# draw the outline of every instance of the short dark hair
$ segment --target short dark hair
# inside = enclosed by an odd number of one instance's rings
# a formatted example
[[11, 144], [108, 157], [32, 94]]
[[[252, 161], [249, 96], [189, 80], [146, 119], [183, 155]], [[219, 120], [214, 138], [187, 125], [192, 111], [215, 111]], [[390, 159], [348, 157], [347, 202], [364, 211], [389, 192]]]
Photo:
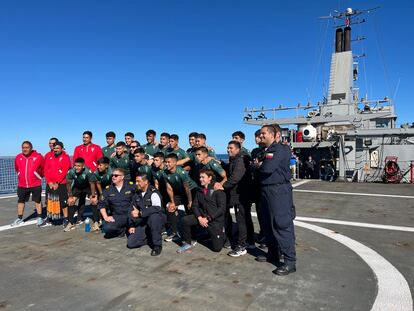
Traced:
[[143, 181], [149, 181], [148, 178], [147, 174], [143, 173], [138, 173], [140, 174], [137, 174], [135, 178], [138, 178], [139, 177], [143, 179]]
[[207, 147], [203, 146], [196, 148], [196, 152], [199, 151], [203, 153], [208, 154], [208, 152], [209, 152]]
[[58, 146], [60, 146], [63, 150], [64, 146], [63, 142], [59, 141], [56, 141], [53, 145], [53, 147]]
[[176, 134], [171, 134], [170, 137], [170, 139], [172, 139], [176, 141], [179, 141], [179, 136]]
[[235, 138], [233, 137], [238, 136], [244, 140], [245, 138], [245, 134], [241, 131], [236, 131], [232, 134], [232, 138]]
[[188, 136], [189, 138], [193, 137], [197, 137], [198, 133], [196, 132], [191, 132]]
[[154, 135], [155, 136], [156, 135], [156, 131], [155, 131], [151, 129], [150, 128], [147, 132], [146, 130], [146, 136], [150, 135]]
[[56, 142], [60, 140], [59, 139], [55, 137], [53, 137], [48, 140], [50, 141], [51, 140], [55, 140]]
[[108, 164], [109, 166], [110, 161], [111, 160], [107, 157], [102, 157], [97, 160], [97, 164]]
[[25, 140], [22, 144], [22, 148], [24, 144], [28, 144], [32, 150], [33, 148], [33, 146], [31, 142], [26, 140], [26, 142]]
[[164, 158], [169, 159], [175, 159], [175, 161], [178, 161], [178, 157], [175, 153], [171, 153], [169, 154]]
[[196, 138], [200, 138], [206, 140], [206, 135], [203, 133], [198, 133], [196, 137]]
[[228, 144], [229, 145], [231, 144], [235, 146], [239, 149], [241, 149], [241, 145], [240, 142], [239, 142], [235, 140], [231, 140]]
[[85, 160], [81, 157], [79, 157], [75, 159], [74, 163], [76, 163], [85, 164]]
[[256, 130], [254, 134], [256, 138], [257, 137], [260, 136], [260, 129], [259, 129], [257, 130]]
[[216, 178], [215, 179], [215, 174], [212, 170], [206, 169], [201, 169], [199, 172], [199, 174], [202, 174], [203, 173], [207, 175], [208, 177], [212, 178], [212, 182], [215, 182]]
[[126, 136], [134, 138], [134, 133], [130, 132], [126, 132], [124, 136]]
[[160, 134], [160, 137], [167, 137], [169, 139], [170, 138], [170, 134], [165, 132], [164, 132]]
[[88, 130], [86, 131], [85, 132], [84, 130], [83, 135], [87, 135], [91, 137], [92, 139], [93, 135], [92, 132]]
[[112, 131], [110, 131], [106, 133], [106, 137], [108, 138], [109, 137], [115, 138], [116, 136], [116, 134]]
[[137, 154], [145, 154], [145, 150], [143, 148], [139, 147], [140, 148], [135, 149], [133, 153], [134, 155]]
[[126, 146], [125, 142], [121, 141], [119, 141], [118, 143], [117, 141], [116, 147], [125, 147]]
[[275, 137], [277, 132], [281, 132], [281, 130], [279, 126], [275, 124], [273, 125], [266, 125], [262, 126], [262, 128], [266, 128], [270, 133], [272, 133]]
[[153, 158], [160, 158], [164, 159], [165, 157], [164, 153], [160, 152], [156, 152], [153, 156]]
[[131, 143], [136, 143], [138, 148], [139, 147], [142, 145], [138, 142], [140, 141], [134, 140], [130, 143], [133, 144]]

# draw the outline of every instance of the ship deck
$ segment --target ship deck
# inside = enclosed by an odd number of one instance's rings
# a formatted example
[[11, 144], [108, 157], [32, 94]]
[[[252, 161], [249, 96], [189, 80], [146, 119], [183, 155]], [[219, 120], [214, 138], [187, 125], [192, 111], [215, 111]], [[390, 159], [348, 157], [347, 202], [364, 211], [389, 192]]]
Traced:
[[[412, 292], [414, 287], [414, 185], [395, 185], [348, 183], [332, 183], [316, 181], [297, 181], [294, 185], [294, 199], [297, 212], [296, 227], [298, 260], [296, 273], [283, 277], [270, 273], [275, 267], [269, 263], [258, 263], [253, 258], [262, 251], [257, 249], [240, 258], [229, 258], [225, 249], [220, 253], [213, 253], [199, 243], [191, 254], [175, 254], [177, 244], [164, 242], [161, 257], [151, 257], [149, 246], [134, 250], [126, 249], [126, 238], [105, 240], [100, 233], [85, 233], [82, 228], [66, 233], [59, 227], [38, 228], [34, 224], [12, 228], [6, 226], [15, 219], [16, 196], [0, 198], [0, 310], [11, 310], [260, 310], [413, 310]], [[28, 202], [24, 216], [30, 218], [34, 205]]]

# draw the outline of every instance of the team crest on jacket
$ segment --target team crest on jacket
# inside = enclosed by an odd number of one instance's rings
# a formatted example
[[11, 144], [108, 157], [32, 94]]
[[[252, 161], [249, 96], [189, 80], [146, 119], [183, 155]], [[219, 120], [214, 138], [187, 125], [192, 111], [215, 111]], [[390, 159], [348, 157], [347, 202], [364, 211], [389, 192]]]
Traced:
[[266, 153], [265, 156], [265, 158], [269, 159], [273, 158], [273, 153]]

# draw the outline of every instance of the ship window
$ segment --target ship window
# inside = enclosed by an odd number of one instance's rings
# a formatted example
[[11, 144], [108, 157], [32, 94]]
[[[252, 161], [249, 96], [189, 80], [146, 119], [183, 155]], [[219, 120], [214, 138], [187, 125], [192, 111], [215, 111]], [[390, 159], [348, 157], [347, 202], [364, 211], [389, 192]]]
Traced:
[[385, 119], [379, 119], [377, 120], [376, 121], [376, 128], [388, 128], [389, 126], [388, 127], [389, 123], [389, 120]]
[[344, 99], [346, 98], [346, 93], [336, 93], [331, 95], [331, 100], [335, 100]]

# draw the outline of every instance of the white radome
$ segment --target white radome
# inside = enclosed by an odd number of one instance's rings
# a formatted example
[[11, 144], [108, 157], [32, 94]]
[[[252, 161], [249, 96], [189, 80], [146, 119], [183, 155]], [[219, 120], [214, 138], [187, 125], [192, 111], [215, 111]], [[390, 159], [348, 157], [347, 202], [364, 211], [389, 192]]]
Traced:
[[347, 8], [346, 11], [348, 15], [349, 13], [349, 15], [353, 13], [353, 12], [352, 8]]

